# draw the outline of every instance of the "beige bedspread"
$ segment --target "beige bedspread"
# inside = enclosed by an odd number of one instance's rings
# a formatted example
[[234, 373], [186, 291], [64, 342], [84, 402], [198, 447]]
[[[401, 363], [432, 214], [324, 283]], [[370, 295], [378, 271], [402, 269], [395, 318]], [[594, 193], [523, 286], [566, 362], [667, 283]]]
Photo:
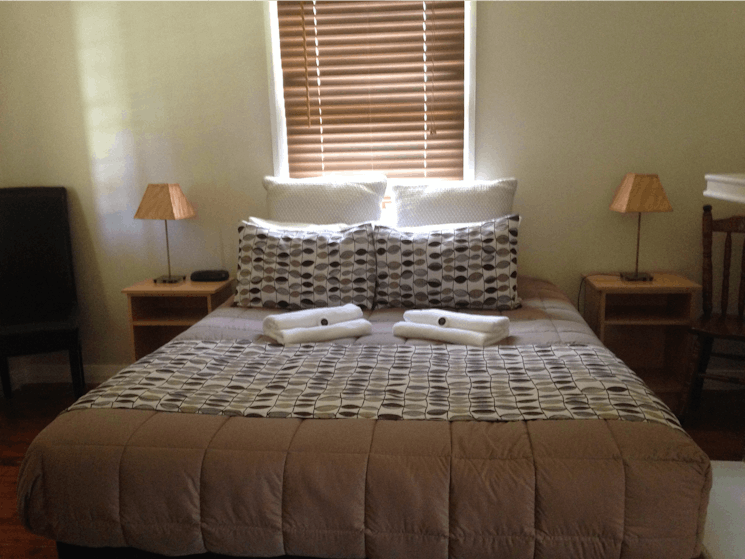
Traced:
[[[520, 295], [523, 300], [520, 308], [508, 311], [467, 311], [474, 314], [489, 315], [502, 315], [510, 318], [510, 330], [511, 336], [501, 341], [500, 345], [526, 345], [537, 344], [582, 343], [600, 345], [600, 342], [569, 300], [554, 284], [537, 278], [521, 277], [518, 283]], [[228, 339], [242, 339], [260, 342], [274, 342], [271, 338], [264, 336], [262, 332], [262, 322], [265, 317], [282, 311], [267, 309], [235, 307], [228, 301], [223, 306], [176, 338], [209, 340]], [[372, 323], [372, 335], [334, 340], [338, 344], [406, 344], [419, 345], [432, 343], [425, 340], [399, 338], [392, 334], [392, 324], [403, 319], [404, 309], [383, 309], [363, 312], [363, 316]]]
[[[21, 469], [18, 489], [20, 518], [31, 531], [67, 543], [89, 546], [133, 547], [168, 555], [213, 552], [241, 556], [301, 555], [318, 557], [419, 558], [692, 558], [699, 555], [711, 477], [708, 458], [683, 431], [662, 423], [608, 419], [513, 421], [452, 421], [268, 418], [188, 414], [132, 409], [77, 409], [60, 415], [31, 445]], [[523, 280], [519, 285], [525, 308], [504, 313], [511, 317], [512, 344], [599, 343], [564, 296], [546, 282]], [[264, 311], [224, 308], [184, 334], [179, 339], [257, 339]], [[401, 316], [396, 310], [369, 317], [377, 327], [368, 343], [390, 343], [389, 324]]]

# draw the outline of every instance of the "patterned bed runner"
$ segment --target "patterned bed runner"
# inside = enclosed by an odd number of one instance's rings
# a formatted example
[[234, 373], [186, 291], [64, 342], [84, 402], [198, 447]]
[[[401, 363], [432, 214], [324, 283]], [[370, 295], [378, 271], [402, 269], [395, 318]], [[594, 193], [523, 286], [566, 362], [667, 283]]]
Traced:
[[610, 419], [657, 422], [681, 429], [676, 417], [628, 367], [604, 347], [585, 345], [546, 345], [474, 347], [460, 346], [355, 345], [315, 344], [288, 347], [237, 340], [209, 341], [188, 340], [171, 342], [115, 375], [72, 405], [67, 411], [88, 408], [129, 408], [256, 417], [418, 419], [507, 421], [543, 419]]

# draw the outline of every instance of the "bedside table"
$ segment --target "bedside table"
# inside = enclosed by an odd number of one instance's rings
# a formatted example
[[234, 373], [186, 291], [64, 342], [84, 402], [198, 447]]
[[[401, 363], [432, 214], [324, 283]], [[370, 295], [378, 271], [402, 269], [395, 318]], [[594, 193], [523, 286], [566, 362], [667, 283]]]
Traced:
[[585, 305], [584, 312], [585, 318], [600, 340], [644, 380], [647, 384], [676, 414], [680, 414], [684, 396], [689, 341], [688, 328], [692, 321], [694, 309], [694, 297], [700, 293], [701, 286], [680, 275], [667, 273], [655, 273], [652, 281], [625, 282], [616, 274], [586, 276]]
[[132, 340], [132, 357], [137, 360], [153, 351], [166, 343], [208, 314], [229, 298], [233, 291], [233, 280], [229, 279], [221, 282], [193, 282], [188, 279], [178, 284], [158, 284], [149, 279], [137, 283], [122, 290], [128, 297], [129, 318]]

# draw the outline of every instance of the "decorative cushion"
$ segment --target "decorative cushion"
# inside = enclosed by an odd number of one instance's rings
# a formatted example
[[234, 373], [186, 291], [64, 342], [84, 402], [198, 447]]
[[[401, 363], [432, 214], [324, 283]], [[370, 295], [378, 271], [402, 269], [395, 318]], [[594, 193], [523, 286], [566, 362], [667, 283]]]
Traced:
[[349, 227], [340, 231], [318, 230], [287, 230], [262, 227], [243, 221], [239, 227], [239, 251], [235, 305], [249, 307], [285, 308], [293, 310], [318, 307], [337, 306], [353, 303], [364, 309], [372, 308], [375, 285], [375, 259], [373, 249], [372, 225], [368, 223]]
[[287, 222], [325, 224], [330, 223], [356, 223], [379, 220], [382, 209], [381, 205], [387, 186], [387, 178], [381, 174], [339, 176], [334, 175], [301, 179], [265, 177], [263, 183], [267, 193], [267, 206], [270, 219]]
[[410, 231], [378, 225], [374, 231], [377, 279], [375, 307], [499, 309], [504, 310], [518, 308], [521, 302], [517, 292], [517, 241], [519, 216], [511, 215], [477, 224], [451, 228]]
[[396, 226], [418, 226], [448, 223], [471, 222], [480, 222], [511, 214], [514, 196], [517, 186], [517, 180], [512, 178], [494, 180], [456, 181], [445, 181], [416, 185], [391, 182], [391, 189], [396, 215]]

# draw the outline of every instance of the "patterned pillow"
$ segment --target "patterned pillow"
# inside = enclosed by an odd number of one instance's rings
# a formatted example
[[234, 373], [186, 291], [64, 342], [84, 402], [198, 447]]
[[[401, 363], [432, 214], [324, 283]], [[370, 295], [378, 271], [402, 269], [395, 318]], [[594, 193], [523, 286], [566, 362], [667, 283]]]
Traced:
[[519, 215], [510, 215], [476, 224], [436, 230], [409, 231], [383, 226], [376, 227], [374, 233], [376, 253], [377, 286], [375, 300], [376, 307], [497, 309], [504, 310], [518, 308], [521, 303], [517, 293], [517, 242]]
[[315, 230], [285, 230], [262, 227], [243, 221], [239, 227], [239, 250], [235, 304], [243, 307], [256, 306], [271, 308], [300, 309], [343, 305], [351, 302], [365, 309], [372, 308], [375, 285], [375, 262], [373, 247], [372, 225], [368, 223], [351, 226], [340, 231], [324, 230], [322, 226]]

